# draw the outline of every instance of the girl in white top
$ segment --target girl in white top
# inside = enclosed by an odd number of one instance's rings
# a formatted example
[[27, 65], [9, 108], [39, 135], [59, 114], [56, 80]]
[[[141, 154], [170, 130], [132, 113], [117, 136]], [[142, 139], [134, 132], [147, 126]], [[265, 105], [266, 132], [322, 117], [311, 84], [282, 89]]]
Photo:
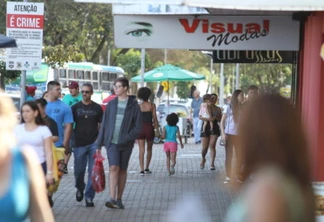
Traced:
[[[240, 151], [238, 147], [237, 140], [237, 128], [239, 120], [239, 114], [243, 100], [244, 99], [242, 90], [235, 90], [231, 98], [231, 103], [224, 109], [220, 127], [221, 129], [221, 136], [225, 143], [225, 149], [226, 153], [225, 162], [226, 174], [226, 178], [224, 182], [225, 184], [231, 182], [231, 166], [232, 164], [233, 150], [235, 146], [235, 155], [239, 155]], [[236, 163], [237, 169], [237, 176], [239, 176], [241, 165], [238, 163]], [[236, 178], [239, 179], [241, 178]]]
[[37, 155], [39, 163], [42, 167], [46, 176], [46, 182], [51, 185], [54, 181], [53, 180], [52, 168], [53, 164], [52, 147], [52, 135], [46, 123], [42, 117], [40, 113], [36, 101], [27, 101], [22, 105], [21, 112], [21, 124], [15, 127], [15, 133], [17, 140], [19, 146], [28, 145], [32, 147]]

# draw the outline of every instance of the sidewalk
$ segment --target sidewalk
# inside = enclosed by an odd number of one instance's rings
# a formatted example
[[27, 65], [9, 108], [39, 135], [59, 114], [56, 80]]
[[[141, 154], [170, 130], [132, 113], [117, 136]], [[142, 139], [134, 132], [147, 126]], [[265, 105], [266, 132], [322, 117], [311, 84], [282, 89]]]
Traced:
[[[104, 205], [108, 195], [108, 187], [106, 182], [106, 190], [96, 195], [94, 200], [95, 208], [86, 208], [84, 202], [79, 203], [75, 199], [76, 190], [74, 186], [73, 166], [74, 160], [72, 157], [69, 164], [69, 174], [63, 176], [59, 189], [54, 195], [54, 205], [53, 209], [56, 221], [63, 222], [102, 221], [132, 221], [136, 222], [167, 221], [174, 221], [169, 219], [168, 214], [171, 214], [173, 218], [180, 213], [180, 216], [186, 216], [194, 221], [194, 216], [199, 216], [199, 221], [221, 221], [230, 203], [235, 196], [231, 188], [223, 185], [224, 177], [224, 147], [216, 148], [217, 153], [215, 163], [216, 171], [209, 171], [209, 154], [207, 154], [206, 168], [201, 170], [199, 166], [201, 158], [200, 153], [201, 145], [194, 145], [191, 138], [183, 149], [179, 149], [177, 158], [176, 173], [174, 176], [169, 176], [166, 171], [165, 161], [166, 159], [163, 150], [163, 144], [153, 145], [153, 155], [150, 168], [153, 173], [151, 175], [139, 176], [138, 150], [138, 146], [135, 145], [131, 158], [128, 170], [128, 178], [123, 198], [126, 209], [122, 210], [118, 209], [113, 210], [105, 207]], [[107, 160], [105, 160], [105, 170], [108, 171]], [[184, 221], [183, 217], [174, 220], [179, 221]], [[106, 173], [106, 181], [108, 177]], [[106, 156], [105, 152], [102, 153]]]

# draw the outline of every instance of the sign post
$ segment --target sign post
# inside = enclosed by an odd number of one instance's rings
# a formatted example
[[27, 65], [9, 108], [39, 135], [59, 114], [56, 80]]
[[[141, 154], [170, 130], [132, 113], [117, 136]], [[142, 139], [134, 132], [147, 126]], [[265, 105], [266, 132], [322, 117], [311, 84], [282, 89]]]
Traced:
[[21, 104], [23, 104], [25, 100], [26, 72], [26, 70], [37, 70], [41, 68], [42, 54], [43, 31], [44, 17], [44, 3], [29, 3], [25, 0], [22, 2], [7, 2], [7, 22], [6, 26], [7, 30], [7, 36], [16, 39], [18, 48], [8, 48], [6, 52], [6, 70], [22, 70], [21, 87]]

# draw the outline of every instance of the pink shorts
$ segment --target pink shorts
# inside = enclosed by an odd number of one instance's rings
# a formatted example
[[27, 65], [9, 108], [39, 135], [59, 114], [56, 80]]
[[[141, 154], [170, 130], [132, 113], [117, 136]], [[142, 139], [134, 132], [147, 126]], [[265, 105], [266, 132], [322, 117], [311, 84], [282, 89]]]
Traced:
[[177, 143], [175, 142], [164, 142], [164, 151], [167, 152], [177, 152]]

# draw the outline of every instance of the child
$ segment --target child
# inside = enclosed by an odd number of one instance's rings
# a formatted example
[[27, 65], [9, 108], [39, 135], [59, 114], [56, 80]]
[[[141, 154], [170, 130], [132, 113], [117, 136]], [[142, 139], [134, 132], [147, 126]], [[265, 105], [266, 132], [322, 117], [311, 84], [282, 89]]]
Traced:
[[[200, 107], [199, 116], [203, 116], [202, 117], [207, 119], [211, 118], [211, 112], [212, 114], [210, 107], [210, 103], [211, 95], [209, 94], [205, 94], [203, 97], [203, 101]], [[214, 122], [205, 120], [206, 121], [203, 121], [202, 133], [204, 133], [208, 122], [210, 123], [210, 129], [213, 129], [213, 123]]]
[[[161, 138], [165, 139], [164, 144], [164, 150], [166, 153], [167, 159], [166, 163], [167, 165], [167, 169], [169, 173], [169, 175], [174, 175], [175, 173], [176, 156], [177, 150], [177, 142], [176, 137], [178, 137], [182, 149], [184, 147], [180, 133], [179, 128], [177, 124], [179, 120], [178, 115], [174, 113], [170, 113], [166, 118], [167, 124], [168, 125], [164, 126]], [[170, 167], [170, 155], [171, 157], [171, 170]]]

